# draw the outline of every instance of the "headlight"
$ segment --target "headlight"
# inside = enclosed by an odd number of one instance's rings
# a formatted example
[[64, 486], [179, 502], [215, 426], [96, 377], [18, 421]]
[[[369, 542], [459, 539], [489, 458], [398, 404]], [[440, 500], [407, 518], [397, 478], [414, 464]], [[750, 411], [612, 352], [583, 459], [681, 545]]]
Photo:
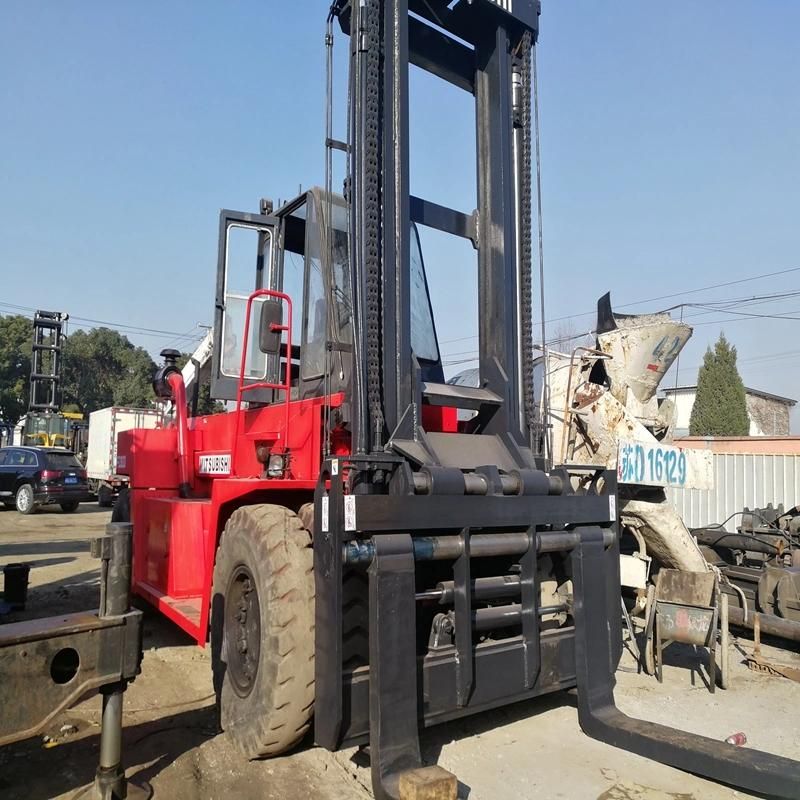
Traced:
[[285, 454], [271, 454], [268, 461], [267, 472], [268, 477], [279, 478], [283, 476], [286, 466], [286, 458]]

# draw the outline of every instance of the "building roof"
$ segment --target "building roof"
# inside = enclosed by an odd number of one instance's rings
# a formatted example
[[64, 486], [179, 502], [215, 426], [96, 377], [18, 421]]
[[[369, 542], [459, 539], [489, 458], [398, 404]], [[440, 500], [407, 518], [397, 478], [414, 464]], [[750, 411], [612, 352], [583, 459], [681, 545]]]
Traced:
[[717, 453], [762, 454], [775, 455], [779, 454], [800, 456], [800, 436], [778, 436], [767, 435], [763, 436], [745, 436], [739, 437], [717, 436], [713, 437], [699, 436], [686, 436], [676, 437], [673, 441], [674, 445], [683, 448], [693, 448], [707, 450]]
[[[760, 390], [747, 387], [744, 387], [746, 394], [760, 397], [771, 400], [791, 406], [796, 405], [797, 400], [777, 395]], [[665, 395], [696, 391], [697, 387], [696, 385], [693, 386], [684, 386], [668, 388], [662, 388], [661, 390]]]

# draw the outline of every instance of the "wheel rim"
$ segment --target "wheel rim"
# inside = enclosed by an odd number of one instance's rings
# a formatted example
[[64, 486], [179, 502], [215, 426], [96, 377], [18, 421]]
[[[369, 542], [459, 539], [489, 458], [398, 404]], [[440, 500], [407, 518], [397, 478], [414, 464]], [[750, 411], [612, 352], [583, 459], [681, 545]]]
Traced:
[[24, 512], [30, 509], [29, 508], [31, 503], [30, 491], [28, 487], [22, 487], [19, 491], [17, 500], [17, 504], [20, 511]]
[[246, 697], [252, 690], [257, 675], [260, 652], [261, 635], [259, 598], [255, 580], [249, 569], [241, 563], [233, 570], [225, 597], [225, 642], [226, 668], [235, 692], [241, 697]]

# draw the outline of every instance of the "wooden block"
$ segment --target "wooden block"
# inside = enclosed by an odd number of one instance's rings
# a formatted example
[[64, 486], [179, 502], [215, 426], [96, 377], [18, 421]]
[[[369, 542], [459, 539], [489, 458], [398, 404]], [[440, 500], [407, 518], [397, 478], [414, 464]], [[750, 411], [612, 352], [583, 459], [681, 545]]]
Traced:
[[400, 775], [399, 784], [399, 792], [400, 800], [457, 800], [457, 781], [456, 776], [437, 765], [406, 771]]

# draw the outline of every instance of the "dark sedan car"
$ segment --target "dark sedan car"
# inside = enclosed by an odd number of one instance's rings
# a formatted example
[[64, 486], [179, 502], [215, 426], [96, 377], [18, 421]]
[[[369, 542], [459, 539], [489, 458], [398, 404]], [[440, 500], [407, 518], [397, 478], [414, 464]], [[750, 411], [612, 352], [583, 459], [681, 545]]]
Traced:
[[32, 447], [2, 447], [0, 451], [0, 500], [7, 508], [15, 507], [21, 514], [31, 514], [43, 505], [59, 504], [64, 512], [74, 512], [81, 502], [90, 500], [86, 471], [73, 452], [60, 448]]

